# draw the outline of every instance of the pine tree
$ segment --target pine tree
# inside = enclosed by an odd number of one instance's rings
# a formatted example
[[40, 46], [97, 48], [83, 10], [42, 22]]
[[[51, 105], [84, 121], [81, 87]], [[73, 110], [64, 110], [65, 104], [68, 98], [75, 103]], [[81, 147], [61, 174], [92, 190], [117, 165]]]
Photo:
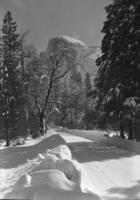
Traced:
[[92, 89], [90, 76], [89, 72], [87, 72], [85, 78], [85, 90], [86, 94], [90, 93]]
[[19, 44], [18, 39], [19, 35], [15, 33], [17, 28], [16, 22], [12, 21], [11, 13], [8, 11], [5, 16], [2, 27], [1, 32], [2, 30], [0, 55], [1, 59], [1, 67], [0, 65], [1, 70], [0, 79], [1, 77], [0, 92], [0, 111], [2, 118], [3, 124], [4, 130], [5, 128], [6, 145], [9, 146], [9, 144], [10, 134], [14, 133], [16, 126], [17, 121], [19, 114], [19, 109], [21, 102], [22, 104], [21, 98], [22, 100], [22, 86], [20, 80], [19, 74], [17, 68], [19, 60], [18, 58], [19, 56]]
[[109, 116], [109, 114], [113, 113], [120, 119], [127, 119], [131, 123], [134, 117], [131, 111], [130, 105], [125, 103], [130, 98], [135, 98], [135, 103], [140, 102], [140, 56], [139, 52], [140, 46], [140, 31], [139, 27], [140, 21], [140, 1], [138, 0], [130, 1], [132, 0], [114, 0], [113, 3], [106, 7], [107, 19], [104, 23], [102, 31], [105, 35], [102, 41], [102, 56], [95, 62], [99, 67], [100, 65], [98, 75], [95, 81], [98, 95], [99, 99], [99, 106], [107, 111]]
[[70, 78], [70, 82], [74, 84], [82, 84], [82, 80], [81, 73], [77, 70], [77, 66], [75, 66], [71, 71]]

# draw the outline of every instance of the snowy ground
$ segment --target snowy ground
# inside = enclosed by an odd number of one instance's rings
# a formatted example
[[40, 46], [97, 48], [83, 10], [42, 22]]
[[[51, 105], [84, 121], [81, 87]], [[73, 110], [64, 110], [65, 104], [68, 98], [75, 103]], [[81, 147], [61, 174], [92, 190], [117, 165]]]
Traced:
[[[11, 191], [12, 185], [16, 182], [18, 178], [27, 172], [27, 173], [31, 171], [36, 165], [36, 163], [38, 159], [37, 157], [38, 153], [44, 153], [47, 149], [48, 148], [53, 148], [61, 144], [65, 144], [65, 141], [58, 135], [57, 134], [54, 138], [55, 135], [49, 139], [48, 137], [42, 137], [35, 139], [27, 138], [26, 142], [23, 146], [9, 147], [1, 147], [0, 154], [0, 198], [2, 198], [4, 194], [10, 191]], [[31, 160], [31, 162], [27, 162], [27, 159]], [[47, 135], [51, 137], [51, 134]]]
[[[23, 146], [15, 147], [1, 147], [0, 154], [0, 198], [2, 198], [7, 192], [11, 191], [12, 187], [19, 177], [26, 173], [31, 172], [36, 165], [38, 159], [37, 157], [38, 153], [42, 154], [47, 150], [55, 147], [61, 144], [65, 144], [67, 142], [71, 150], [73, 157], [78, 160], [81, 166], [83, 172], [82, 177], [82, 187], [98, 194], [106, 200], [117, 200], [121, 199], [125, 200], [132, 199], [140, 199], [140, 154], [139, 143], [128, 141], [123, 141], [119, 138], [109, 138], [101, 132], [97, 131], [87, 131], [69, 130], [62, 128], [55, 127], [55, 131], [60, 134], [53, 135], [55, 134], [54, 130], [52, 136], [50, 131], [50, 138], [43, 137], [36, 139], [27, 138], [26, 142]], [[27, 158], [29, 160], [27, 163]]]
[[100, 131], [96, 130], [98, 131], [95, 131], [91, 130], [93, 131], [77, 130], [71, 130], [64, 128], [61, 128], [57, 129], [67, 133], [78, 136], [93, 140], [93, 141], [100, 142], [101, 142], [108, 145], [112, 145], [122, 148], [139, 153], [140, 153], [140, 142], [135, 142], [137, 141], [131, 140], [123, 139], [117, 135], [115, 135], [115, 132], [110, 133], [111, 138], [105, 133], [107, 132]]
[[[38, 153], [43, 154], [47, 149], [51, 149], [56, 147], [62, 144], [66, 144], [65, 140], [57, 134], [52, 130], [51, 129], [51, 134], [48, 135], [52, 137], [41, 137], [37, 139], [35, 139], [27, 138], [26, 143], [22, 146], [11, 147], [5, 148], [7, 147], [1, 147], [0, 154], [0, 199], [4, 197], [4, 195], [11, 191], [13, 186], [20, 177], [26, 173], [29, 174], [33, 171], [34, 167], [36, 167], [38, 162]], [[83, 189], [83, 191], [90, 191], [95, 192], [91, 186], [91, 185], [84, 173], [82, 173], [82, 183], [81, 185]]]
[[71, 149], [75, 158], [81, 163], [81, 166], [88, 179], [93, 187], [97, 192], [100, 196], [105, 197], [102, 199], [111, 200], [117, 200], [121, 199], [125, 200], [132, 199], [140, 199], [140, 147], [139, 143], [131, 141], [125, 140], [123, 141], [119, 138], [109, 138], [105, 136], [102, 132], [96, 131], [85, 131], [73, 130], [61, 129], [57, 131], [68, 143]]

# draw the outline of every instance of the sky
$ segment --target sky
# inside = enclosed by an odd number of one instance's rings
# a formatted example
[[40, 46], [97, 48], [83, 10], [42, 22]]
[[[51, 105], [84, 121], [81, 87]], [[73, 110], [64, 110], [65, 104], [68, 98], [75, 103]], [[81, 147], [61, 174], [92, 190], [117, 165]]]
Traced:
[[81, 41], [90, 46], [101, 46], [101, 42], [104, 36], [101, 32], [103, 27], [103, 23], [106, 19], [106, 13], [104, 7], [109, 5], [113, 0], [0, 0], [0, 27], [2, 26], [4, 17], [7, 11], [11, 12], [13, 20], [17, 23], [18, 28], [16, 33], [21, 33], [21, 31], [25, 31], [29, 28], [28, 42], [34, 44], [39, 52], [45, 51], [47, 48], [48, 42], [50, 38], [56, 37], [61, 35], [65, 35], [70, 37], [74, 37], [74, 35], [77, 35]]

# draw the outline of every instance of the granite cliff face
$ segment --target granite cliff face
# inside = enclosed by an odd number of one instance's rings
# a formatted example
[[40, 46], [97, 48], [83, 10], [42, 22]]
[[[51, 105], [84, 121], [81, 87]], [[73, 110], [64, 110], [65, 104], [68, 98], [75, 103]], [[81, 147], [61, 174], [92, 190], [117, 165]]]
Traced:
[[[81, 74], [83, 82], [84, 82], [85, 76], [87, 72], [90, 74], [91, 80], [91, 82], [94, 86], [94, 79], [98, 69], [96, 65], [95, 66], [95, 61], [101, 54], [101, 49], [100, 47], [88, 46], [79, 40], [75, 39], [76, 38], [71, 38], [67, 36], [58, 36], [60, 37], [52, 38], [50, 39], [46, 51], [53, 51], [55, 48], [55, 50], [60, 47], [61, 48], [68, 48], [71, 55], [75, 58], [75, 62], [81, 63], [79, 64], [81, 65], [77, 67], [77, 69]], [[69, 82], [69, 78], [70, 74], [69, 72], [64, 78], [65, 81]]]

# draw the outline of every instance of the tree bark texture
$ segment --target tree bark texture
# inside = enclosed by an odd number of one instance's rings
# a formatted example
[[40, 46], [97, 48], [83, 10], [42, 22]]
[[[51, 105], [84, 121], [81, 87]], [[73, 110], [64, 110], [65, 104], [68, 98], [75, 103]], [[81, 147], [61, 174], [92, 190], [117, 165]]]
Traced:
[[46, 133], [46, 117], [42, 112], [40, 115], [40, 134], [43, 135]]
[[123, 121], [120, 125], [120, 137], [124, 139], [125, 138], [124, 133], [124, 126]]
[[133, 140], [133, 135], [132, 122], [129, 122], [128, 129], [128, 138], [129, 140]]

